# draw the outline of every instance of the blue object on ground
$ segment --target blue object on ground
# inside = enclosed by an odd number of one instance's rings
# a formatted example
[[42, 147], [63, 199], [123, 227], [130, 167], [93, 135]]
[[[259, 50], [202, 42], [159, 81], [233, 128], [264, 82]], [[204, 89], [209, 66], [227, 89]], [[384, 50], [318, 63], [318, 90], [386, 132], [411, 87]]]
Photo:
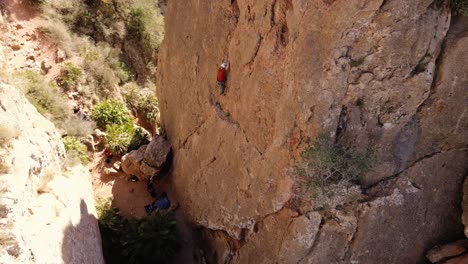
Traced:
[[163, 197], [155, 201], [152, 205], [154, 207], [160, 209], [168, 209], [170, 206], [170, 202], [168, 198], [167, 197]]

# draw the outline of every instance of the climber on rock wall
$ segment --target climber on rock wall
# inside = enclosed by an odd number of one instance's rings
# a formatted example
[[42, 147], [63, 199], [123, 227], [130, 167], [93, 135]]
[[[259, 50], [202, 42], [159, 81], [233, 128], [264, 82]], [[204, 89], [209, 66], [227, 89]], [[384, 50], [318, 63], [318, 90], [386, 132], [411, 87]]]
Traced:
[[218, 69], [217, 76], [217, 85], [220, 89], [221, 91], [220, 95], [225, 95], [226, 82], [227, 76], [227, 72], [229, 68], [228, 64], [224, 62], [223, 62]]

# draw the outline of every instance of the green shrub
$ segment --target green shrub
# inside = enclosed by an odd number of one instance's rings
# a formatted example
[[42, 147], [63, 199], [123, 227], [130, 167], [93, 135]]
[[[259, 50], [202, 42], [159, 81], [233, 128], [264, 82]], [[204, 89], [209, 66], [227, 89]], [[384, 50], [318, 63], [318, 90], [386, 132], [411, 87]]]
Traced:
[[70, 114], [70, 110], [66, 104], [66, 100], [59, 91], [55, 83], [47, 83], [43, 76], [31, 71], [20, 72], [17, 76], [18, 87], [22, 87], [22, 89], [29, 101], [36, 107], [38, 111], [59, 126], [67, 120]]
[[87, 164], [88, 162], [87, 147], [83, 144], [76, 138], [71, 136], [67, 136], [63, 138], [62, 137], [63, 144], [64, 142], [65, 150], [67, 151], [67, 155], [76, 156], [78, 157], [83, 164]]
[[145, 25], [143, 21], [143, 10], [136, 8], [131, 11], [130, 15], [130, 19], [127, 28], [127, 33], [130, 37], [135, 39], [138, 41], [145, 43], [145, 45], [147, 45], [151, 46], [150, 41], [149, 35], [145, 32], [146, 30]]
[[57, 81], [60, 86], [63, 87], [68, 90], [74, 87], [78, 84], [79, 80], [82, 75], [82, 72], [80, 68], [75, 65], [71, 63], [66, 63], [63, 67], [62, 65], [60, 76]]
[[452, 9], [456, 15], [468, 16], [468, 1], [466, 0], [453, 0], [452, 3]]
[[91, 118], [95, 121], [97, 126], [101, 129], [105, 129], [108, 125], [116, 125], [133, 124], [133, 118], [126, 107], [121, 103], [114, 100], [107, 100], [100, 103], [93, 108]]
[[132, 138], [134, 130], [132, 124], [114, 124], [112, 125], [108, 125], [106, 129], [106, 140], [105, 147], [113, 153], [121, 155], [125, 154]]
[[122, 155], [131, 151], [137, 149], [141, 146], [149, 143], [149, 141], [142, 132], [142, 128], [136, 128], [130, 123], [117, 125], [117, 124], [107, 126], [106, 131], [106, 140], [105, 147], [113, 153], [117, 154]]
[[146, 120], [151, 121], [157, 121], [159, 118], [159, 112], [158, 103], [156, 97], [152, 94], [145, 94], [137, 90], [138, 86], [134, 85], [130, 85], [126, 92], [124, 94], [124, 98], [127, 105], [134, 113], [139, 116], [143, 116]]
[[127, 148], [127, 152], [129, 152], [133, 150], [135, 150], [146, 144], [147, 144], [151, 141], [150, 140], [147, 133], [146, 135], [141, 127], [136, 127], [138, 128], [134, 128], [133, 134], [129, 144]]
[[149, 216], [142, 219], [125, 219], [120, 215], [118, 210], [110, 207], [110, 199], [104, 200], [102, 199], [97, 202], [98, 219], [102, 240], [103, 251], [106, 263], [168, 263], [177, 252], [179, 248], [179, 244], [177, 236], [177, 226], [173, 214], [162, 214], [157, 211]]
[[304, 180], [305, 188], [314, 199], [320, 196], [333, 196], [337, 189], [347, 188], [359, 183], [362, 176], [370, 170], [374, 161], [374, 155], [372, 150], [368, 149], [365, 151], [358, 151], [353, 148], [346, 148], [340, 144], [332, 142], [330, 138], [324, 135], [319, 135], [313, 143], [302, 152], [303, 162], [297, 168], [297, 172]]
[[127, 36], [141, 44], [143, 48], [158, 50], [164, 35], [164, 19], [154, 1], [150, 0], [138, 0], [133, 2], [132, 9], [131, 9], [127, 26]]
[[84, 68], [87, 74], [88, 82], [93, 83], [96, 89], [95, 93], [102, 98], [107, 98], [114, 97], [112, 93], [116, 91], [116, 87], [121, 83], [128, 81], [129, 78], [121, 67], [122, 64], [120, 63], [119, 58], [120, 51], [111, 47], [105, 43], [101, 43], [97, 46], [87, 45], [81, 48], [81, 54], [84, 58]]

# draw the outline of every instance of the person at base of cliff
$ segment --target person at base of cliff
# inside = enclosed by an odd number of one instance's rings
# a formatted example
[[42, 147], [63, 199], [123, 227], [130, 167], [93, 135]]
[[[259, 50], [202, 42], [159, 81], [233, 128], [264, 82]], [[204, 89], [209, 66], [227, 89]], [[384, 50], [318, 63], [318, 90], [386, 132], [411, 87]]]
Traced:
[[166, 209], [168, 209], [170, 206], [170, 200], [169, 200], [167, 195], [166, 192], [163, 192], [160, 198], [154, 202], [154, 207], [161, 210]]
[[106, 163], [110, 163], [112, 158], [113, 158], [113, 157], [112, 153], [108, 150], [106, 150], [105, 153], [105, 157], [106, 157], [105, 161]]
[[220, 95], [225, 95], [226, 82], [227, 76], [227, 72], [229, 68], [228, 64], [223, 62], [218, 69], [217, 76], [217, 85], [221, 91]]
[[160, 198], [155, 201], [151, 204], [145, 205], [144, 208], [147, 213], [150, 214], [156, 209], [162, 210], [169, 209], [171, 205], [170, 200], [169, 200], [167, 195], [166, 192], [163, 192]]

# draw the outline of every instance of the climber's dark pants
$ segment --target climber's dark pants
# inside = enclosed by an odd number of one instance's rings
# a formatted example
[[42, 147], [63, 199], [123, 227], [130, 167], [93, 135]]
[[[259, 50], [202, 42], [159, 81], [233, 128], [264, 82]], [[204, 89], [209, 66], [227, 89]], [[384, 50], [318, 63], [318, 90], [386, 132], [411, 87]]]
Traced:
[[225, 84], [225, 82], [221, 82], [217, 81], [217, 85], [218, 87], [221, 91], [220, 95], [221, 93], [221, 95], [225, 95], [226, 82]]

